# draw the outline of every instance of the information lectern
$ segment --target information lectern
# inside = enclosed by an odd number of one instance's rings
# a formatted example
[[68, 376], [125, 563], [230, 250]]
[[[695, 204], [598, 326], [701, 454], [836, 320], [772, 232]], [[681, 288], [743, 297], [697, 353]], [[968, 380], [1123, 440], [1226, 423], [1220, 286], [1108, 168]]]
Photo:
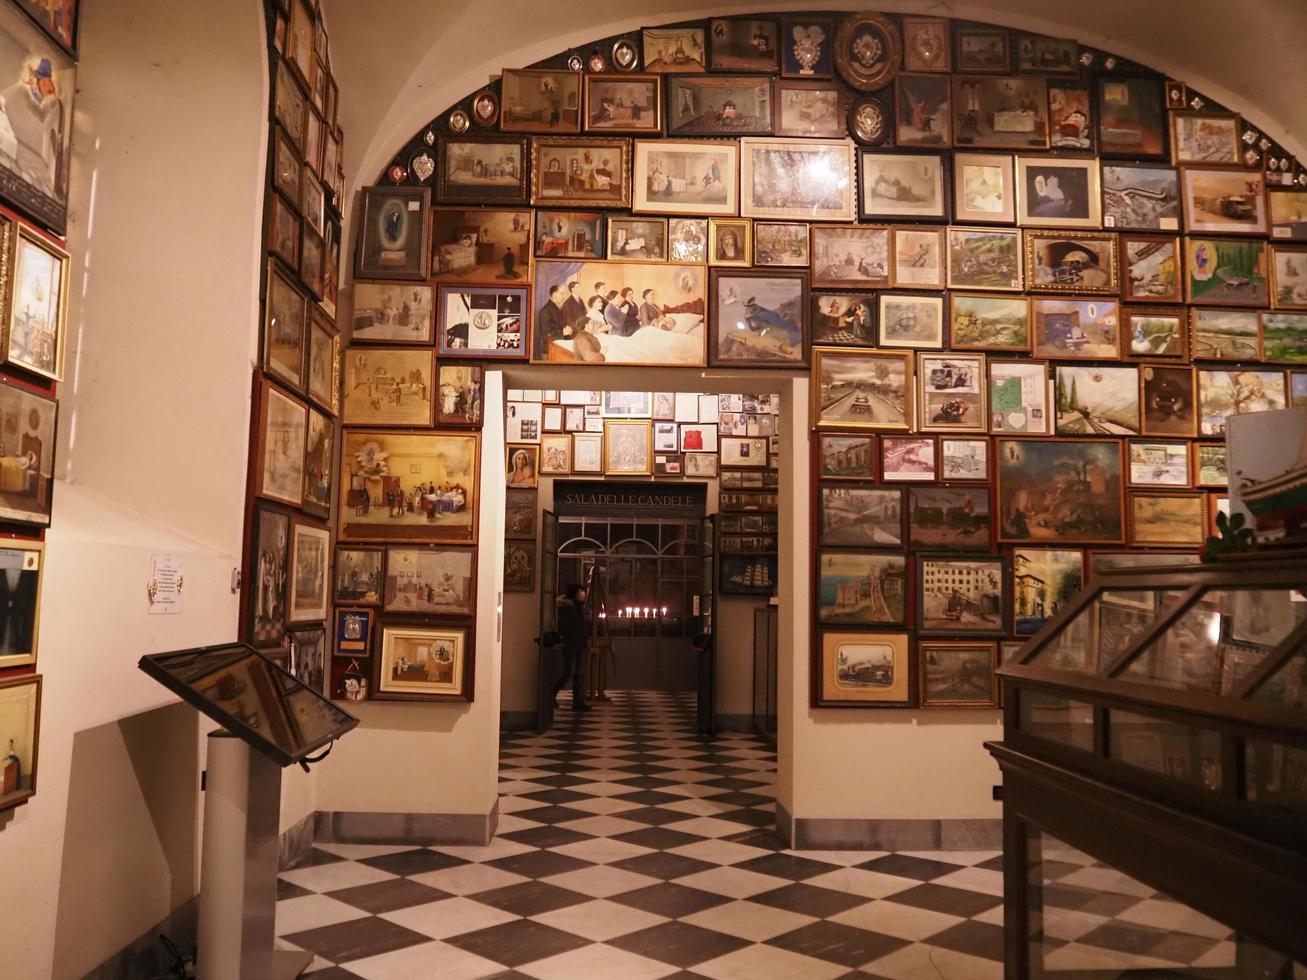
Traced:
[[313, 753], [356, 726], [359, 721], [248, 645], [228, 644], [142, 657], [139, 668], [223, 727], [208, 736], [197, 963], [198, 975], [208, 980], [236, 980], [253, 977], [284, 980], [300, 976], [313, 957], [310, 953], [274, 950], [281, 777], [281, 767], [312, 762]]

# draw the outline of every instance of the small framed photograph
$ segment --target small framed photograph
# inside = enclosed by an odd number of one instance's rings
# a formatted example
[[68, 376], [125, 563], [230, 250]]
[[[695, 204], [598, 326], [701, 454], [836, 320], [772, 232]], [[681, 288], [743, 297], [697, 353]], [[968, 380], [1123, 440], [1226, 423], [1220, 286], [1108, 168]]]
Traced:
[[1096, 159], [1083, 160], [1058, 157], [1018, 156], [1017, 161], [1018, 223], [1022, 225], [1037, 225], [1045, 227], [1098, 228], [1102, 223], [1099, 165]]
[[807, 361], [806, 316], [808, 303], [807, 275], [802, 272], [753, 270], [749, 271], [712, 270], [710, 284], [710, 300], [712, 339], [709, 350], [709, 364], [715, 366], [745, 366], [802, 367]]
[[846, 106], [841, 88], [833, 81], [805, 81], [781, 79], [776, 82], [774, 108], [774, 131], [776, 135], [790, 137], [840, 137], [847, 134]]
[[677, 215], [733, 216], [738, 212], [739, 147], [735, 141], [682, 141], [660, 139], [634, 141], [633, 208], [635, 212]]
[[780, 25], [781, 49], [781, 76], [787, 78], [831, 78], [833, 74], [833, 44], [835, 33], [833, 20], [796, 17], [781, 18]]
[[881, 482], [934, 482], [937, 478], [937, 445], [934, 436], [885, 436], [881, 437]]
[[1192, 305], [1267, 308], [1270, 304], [1267, 253], [1267, 242], [1259, 240], [1244, 240], [1185, 236], [1184, 242], [1186, 298]]
[[826, 434], [818, 434], [818, 454], [820, 462], [820, 476], [824, 479], [854, 479], [871, 480], [875, 478], [876, 451], [875, 436], [853, 436]]
[[1130, 525], [1130, 545], [1140, 547], [1199, 547], [1205, 542], [1207, 529], [1206, 494], [1198, 492], [1154, 492], [1132, 491], [1129, 495]]
[[585, 431], [585, 411], [584, 406], [564, 406], [564, 429], [569, 432], [580, 432]]
[[799, 222], [777, 222], [755, 221], [753, 225], [753, 257], [755, 266], [807, 267], [809, 263], [809, 225]]
[[475, 550], [470, 548], [392, 546], [387, 549], [386, 566], [387, 571], [382, 613], [394, 613], [472, 617], [475, 611]]
[[765, 469], [769, 467], [767, 438], [757, 438], [722, 436], [719, 441], [720, 466], [724, 468], [747, 469]]
[[1269, 250], [1270, 258], [1272, 306], [1278, 310], [1307, 310], [1307, 246], [1289, 246], [1272, 244]]
[[669, 255], [672, 261], [703, 264], [708, 261], [708, 219], [696, 218], [669, 218], [668, 225]]
[[1090, 153], [1094, 152], [1096, 130], [1093, 124], [1093, 94], [1089, 85], [1083, 82], [1050, 80], [1048, 87], [1049, 126], [1051, 148], [1055, 150]]
[[654, 451], [664, 453], [676, 453], [679, 448], [679, 433], [678, 424], [673, 421], [654, 421], [653, 426]]
[[377, 606], [381, 604], [385, 579], [384, 568], [384, 549], [338, 545], [336, 552], [336, 565], [334, 602], [354, 605]]
[[715, 478], [718, 474], [718, 456], [713, 453], [688, 453], [681, 455], [684, 462], [684, 475], [688, 478]]
[[1042, 78], [986, 77], [952, 75], [952, 106], [954, 143], [955, 147], [1026, 150], [1044, 150], [1049, 146], [1047, 81]]
[[372, 636], [375, 623], [375, 610], [366, 608], [336, 608], [335, 613], [334, 643], [331, 656], [346, 659], [364, 659], [370, 657], [372, 650]]
[[343, 422], [347, 425], [398, 427], [426, 427], [434, 424], [432, 394], [435, 359], [433, 350], [407, 347], [379, 348], [352, 347], [344, 358], [344, 386]]
[[1186, 357], [1190, 349], [1187, 326], [1188, 317], [1186, 307], [1127, 307], [1122, 310], [1122, 355], [1127, 358]]
[[596, 207], [630, 207], [632, 199], [632, 186], [627, 176], [630, 172], [631, 144], [630, 139], [593, 137], [577, 138], [555, 137], [536, 137], [531, 142], [531, 204], [538, 205], [591, 208]]
[[572, 457], [572, 443], [570, 435], [565, 433], [543, 434], [540, 441], [540, 475], [570, 475], [572, 471], [571, 461]]
[[833, 624], [851, 626], [905, 626], [907, 621], [907, 555], [901, 554], [860, 551], [839, 551], [819, 550], [816, 555], [817, 619], [820, 625]]
[[710, 21], [710, 67], [712, 71], [774, 72], [779, 70], [778, 24], [773, 20], [715, 18]]
[[1186, 230], [1192, 234], [1253, 235], [1267, 236], [1269, 232], [1264, 179], [1259, 172], [1251, 172], [1245, 169], [1223, 169], [1191, 166], [1180, 169], [1181, 186]]
[[999, 662], [995, 643], [922, 642], [918, 646], [920, 704], [921, 708], [957, 708], [961, 707], [998, 708], [999, 682], [995, 673]]
[[1235, 113], [1184, 111], [1170, 113], [1172, 162], [1178, 164], [1197, 164], [1221, 166], [1240, 166], [1242, 162], [1241, 136], [1242, 132], [1242, 119]]
[[1176, 487], [1188, 489], [1190, 485], [1188, 444], [1183, 442], [1158, 442], [1132, 439], [1128, 441], [1128, 468], [1127, 485], [1141, 487]]
[[939, 444], [941, 478], [946, 481], [988, 482], [989, 478], [989, 443], [987, 439], [979, 438], [940, 437]]
[[1077, 231], [1062, 233], [1029, 228], [1025, 233], [1025, 272], [1028, 288], [1033, 291], [1065, 292], [1118, 295], [1121, 291], [1118, 257], [1118, 238], [1116, 234]]
[[649, 392], [621, 391], [604, 391], [602, 395], [601, 414], [603, 418], [633, 418], [648, 419], [652, 417], [653, 407], [653, 394]]
[[820, 708], [915, 707], [913, 670], [911, 660], [912, 636], [908, 633], [825, 630], [818, 630], [816, 677], [812, 694], [812, 706]]
[[843, 289], [858, 288], [884, 288], [890, 285], [890, 229], [886, 226], [863, 226], [815, 225], [811, 225], [811, 244], [812, 286]]
[[894, 81], [895, 115], [895, 145], [906, 148], [947, 148], [953, 144], [949, 76], [937, 74], [913, 74], [904, 72], [897, 75]]
[[1013, 224], [1016, 220], [1016, 189], [1014, 173], [1014, 158], [1008, 154], [958, 153], [953, 154], [953, 200], [954, 220], [960, 223], [995, 224]]
[[1261, 359], [1261, 336], [1260, 317], [1254, 310], [1192, 309], [1190, 313], [1190, 328], [1193, 359], [1201, 360], [1253, 361]]
[[811, 295], [811, 331], [813, 344], [870, 348], [875, 347], [878, 301], [876, 292], [852, 293], [817, 292]]
[[1226, 444], [1222, 443], [1192, 443], [1194, 484], [1198, 488], [1228, 488], [1229, 480]]
[[1181, 202], [1178, 173], [1175, 168], [1158, 164], [1104, 163], [1101, 167], [1103, 226], [1110, 229], [1140, 231], [1176, 231], [1180, 230]]
[[329, 603], [328, 580], [331, 550], [331, 531], [326, 527], [293, 520], [288, 621], [294, 623], [325, 620]]
[[854, 221], [856, 216], [856, 172], [853, 143], [846, 139], [835, 140], [748, 137], [740, 139], [740, 215], [753, 218], [808, 221]]
[[643, 218], [619, 216], [610, 216], [608, 220], [608, 240], [607, 253], [609, 258], [618, 259], [651, 260], [666, 261], [669, 256], [667, 219], [661, 218]]
[[989, 419], [991, 432], [997, 434], [1050, 435], [1052, 431], [1048, 402], [1049, 386], [1046, 364], [1042, 361], [1022, 360], [1017, 361], [997, 360], [991, 358], [988, 363], [990, 383]]
[[440, 285], [437, 294], [437, 353], [443, 358], [523, 359], [528, 355], [525, 314], [530, 293], [526, 286], [462, 286]]
[[0, 680], [0, 733], [4, 738], [5, 756], [0, 771], [4, 783], [0, 787], [0, 812], [22, 805], [36, 794], [37, 788], [42, 679], [40, 675], [31, 674]]
[[[308, 418], [308, 408], [304, 403], [286, 393], [263, 377], [260, 382], [258, 427], [255, 448], [256, 467], [253, 481], [258, 496], [288, 504], [293, 507], [300, 507], [303, 499], [305, 454]], [[27, 490], [26, 480], [22, 490]]]
[[954, 23], [954, 52], [953, 71], [960, 73], [985, 73], [1006, 74], [1012, 70], [1012, 60], [1008, 32], [1005, 28], [959, 23]]
[[996, 556], [938, 556], [932, 554], [919, 556], [917, 560], [917, 630], [921, 635], [946, 635], [999, 636], [1007, 633], [1006, 610], [1009, 606], [1007, 559]]
[[552, 258], [601, 259], [605, 256], [605, 214], [598, 211], [566, 211], [538, 210], [536, 214], [535, 253], [537, 257]]
[[988, 295], [951, 292], [950, 327], [949, 346], [953, 348], [988, 351], [1029, 351], [1031, 346], [1031, 332], [1029, 302], [1024, 296]]
[[510, 488], [535, 488], [538, 484], [539, 458], [540, 445], [526, 444], [518, 445], [508, 444], [506, 448], [506, 485]]
[[572, 432], [572, 474], [603, 474], [603, 434], [592, 432]]
[[900, 348], [928, 348], [939, 349], [944, 346], [944, 299], [942, 295], [913, 295], [893, 293], [881, 293], [878, 297], [879, 341], [881, 347]]
[[601, 75], [586, 74], [584, 78], [585, 130], [589, 132], [648, 134], [660, 134], [662, 130], [662, 86], [660, 77], [629, 74]]
[[1163, 80], [1156, 76], [1131, 76], [1102, 75], [1097, 80], [1097, 96], [1098, 142], [1101, 155], [1119, 157], [1164, 157], [1167, 145], [1167, 117]]
[[945, 260], [946, 248], [944, 227], [906, 226], [901, 225], [893, 227], [893, 284], [894, 288], [943, 289], [946, 281]]
[[652, 423], [647, 420], [629, 420], [605, 419], [604, 424], [604, 475], [652, 475]]
[[1141, 432], [1139, 370], [1134, 366], [1100, 366], [1057, 364], [1054, 369], [1055, 393], [1057, 407], [1056, 436], [1110, 435], [1137, 435]]
[[1271, 187], [1268, 191], [1268, 212], [1270, 224], [1270, 237], [1277, 241], [1307, 241], [1307, 191], [1282, 189]]
[[1024, 283], [1021, 250], [1021, 232], [1014, 229], [948, 227], [948, 276], [950, 289], [964, 289], [1020, 291]]
[[1119, 302], [1109, 299], [1088, 300], [1041, 298], [1032, 298], [1033, 352], [1036, 357], [1115, 360], [1120, 358], [1119, 335]]
[[987, 432], [985, 358], [983, 354], [945, 354], [919, 353], [917, 367], [919, 393], [918, 426], [922, 432]]
[[811, 425], [818, 429], [867, 429], [908, 431], [911, 427], [913, 395], [912, 352], [871, 351], [824, 348], [813, 348]]
[[703, 27], [673, 27], [669, 28], [645, 28], [642, 32], [642, 41], [645, 71], [652, 73], [682, 74], [707, 71], [707, 59], [705, 33]]
[[1173, 236], [1121, 234], [1121, 259], [1125, 266], [1122, 292], [1126, 302], [1158, 302], [1183, 303], [1183, 287], [1180, 273], [1181, 255], [1179, 239]]
[[380, 186], [363, 188], [354, 276], [359, 279], [400, 280], [425, 280], [429, 264], [430, 189], [423, 187]]
[[991, 519], [990, 492], [988, 487], [909, 487], [908, 525], [909, 547], [914, 551], [938, 551], [987, 552], [991, 551]]
[[751, 223], [748, 219], [728, 218], [710, 218], [709, 225], [708, 265], [713, 266], [740, 266], [747, 267], [751, 265]]
[[863, 219], [877, 220], [901, 218], [947, 220], [947, 204], [943, 157], [937, 154], [918, 153], [908, 154], [863, 150], [860, 154], [861, 191], [860, 212]]
[[1271, 363], [1302, 364], [1307, 363], [1307, 313], [1279, 312], [1260, 312], [1262, 359]]
[[422, 626], [403, 624], [382, 624], [380, 656], [376, 656], [371, 697], [376, 700], [447, 701], [472, 701], [474, 650], [471, 626]]
[[1013, 633], [1018, 636], [1030, 636], [1039, 632], [1056, 611], [1054, 604], [1073, 596], [1082, 588], [1084, 576], [1084, 552], [1077, 549], [1032, 548], [1018, 547], [1013, 550], [1011, 570], [1014, 595], [1013, 618]]
[[672, 75], [667, 80], [667, 101], [668, 135], [672, 137], [767, 135], [773, 132], [773, 91], [770, 79], [756, 76], [708, 75]]

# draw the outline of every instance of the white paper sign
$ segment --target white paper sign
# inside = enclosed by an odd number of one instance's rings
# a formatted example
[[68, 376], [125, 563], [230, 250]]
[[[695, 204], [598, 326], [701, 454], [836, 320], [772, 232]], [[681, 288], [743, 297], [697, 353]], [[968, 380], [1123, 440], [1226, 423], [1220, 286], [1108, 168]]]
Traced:
[[183, 611], [183, 559], [179, 556], [164, 554], [154, 554], [151, 559], [150, 577], [147, 583], [147, 595], [150, 615], [180, 615]]

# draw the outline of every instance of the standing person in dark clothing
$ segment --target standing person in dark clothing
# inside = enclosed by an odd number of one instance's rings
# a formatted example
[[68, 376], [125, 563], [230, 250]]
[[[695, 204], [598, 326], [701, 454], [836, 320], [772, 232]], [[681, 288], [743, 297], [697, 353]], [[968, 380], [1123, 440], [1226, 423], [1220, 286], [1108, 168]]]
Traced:
[[557, 600], [556, 629], [562, 638], [563, 652], [562, 668], [555, 684], [555, 696], [571, 681], [573, 693], [573, 710], [584, 711], [591, 707], [584, 702], [585, 679], [585, 661], [589, 640], [589, 628], [584, 609], [586, 592], [578, 583], [569, 584]]

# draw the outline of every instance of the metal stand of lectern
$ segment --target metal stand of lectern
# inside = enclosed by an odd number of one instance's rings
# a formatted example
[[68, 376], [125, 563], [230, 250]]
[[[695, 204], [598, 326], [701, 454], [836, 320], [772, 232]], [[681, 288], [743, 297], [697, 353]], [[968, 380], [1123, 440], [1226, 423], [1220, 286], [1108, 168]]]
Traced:
[[278, 867], [281, 766], [241, 739], [219, 729], [208, 736], [208, 744], [198, 936], [198, 975], [206, 980], [291, 980], [300, 976], [312, 960], [312, 953], [274, 950], [276, 877]]

